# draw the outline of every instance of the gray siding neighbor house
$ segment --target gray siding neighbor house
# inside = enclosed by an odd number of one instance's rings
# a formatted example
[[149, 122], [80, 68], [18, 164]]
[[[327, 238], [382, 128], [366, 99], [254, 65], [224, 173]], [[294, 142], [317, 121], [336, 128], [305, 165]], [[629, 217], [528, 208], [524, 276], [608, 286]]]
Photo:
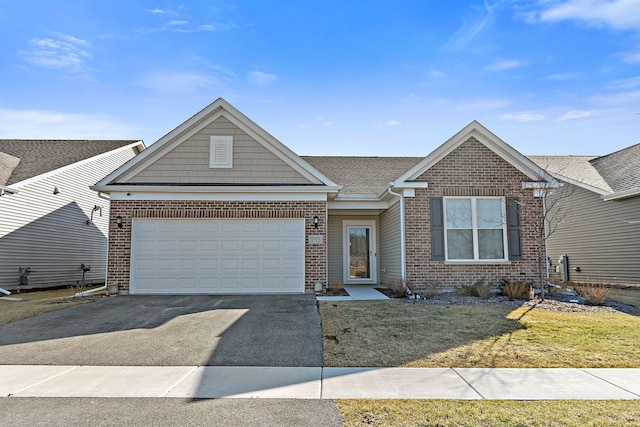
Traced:
[[89, 187], [142, 151], [145, 147], [141, 141], [91, 140], [0, 140], [0, 288], [14, 290], [20, 285], [19, 267], [28, 268], [30, 273], [20, 289], [33, 289], [72, 285], [83, 278], [82, 264], [90, 268], [85, 274], [85, 284], [104, 282], [106, 275], [109, 198], [92, 191]]
[[[602, 157], [584, 156], [531, 156], [530, 158], [564, 184], [562, 188], [555, 190], [548, 196], [550, 207], [549, 237], [546, 242], [551, 265], [550, 277], [560, 280], [564, 279], [574, 283], [627, 284], [640, 285], [640, 143]], [[562, 257], [566, 255], [568, 277], [562, 277]]]

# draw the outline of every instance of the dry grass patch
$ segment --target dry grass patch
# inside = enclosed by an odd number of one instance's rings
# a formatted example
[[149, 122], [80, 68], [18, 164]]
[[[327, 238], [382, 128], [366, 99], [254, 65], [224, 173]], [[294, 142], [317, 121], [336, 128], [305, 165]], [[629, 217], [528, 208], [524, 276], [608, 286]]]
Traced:
[[640, 405], [635, 401], [471, 401], [449, 400], [337, 400], [336, 404], [346, 427], [366, 425], [377, 426], [445, 426], [449, 427], [468, 426], [566, 426], [570, 427], [595, 426], [640, 426]]
[[640, 367], [640, 348], [637, 344], [640, 317], [619, 313], [570, 313], [523, 307], [517, 308], [493, 305], [446, 305], [412, 304], [400, 301], [368, 301], [338, 302], [324, 301], [319, 303], [323, 325], [325, 365], [337, 367], [361, 366], [384, 367], [402, 366], [413, 367]]
[[16, 321], [48, 312], [62, 309], [87, 302], [82, 300], [64, 301], [73, 296], [75, 291], [69, 288], [61, 289], [25, 292], [19, 294], [13, 293], [9, 297], [22, 299], [22, 301], [14, 301], [0, 300], [0, 325], [4, 325]]

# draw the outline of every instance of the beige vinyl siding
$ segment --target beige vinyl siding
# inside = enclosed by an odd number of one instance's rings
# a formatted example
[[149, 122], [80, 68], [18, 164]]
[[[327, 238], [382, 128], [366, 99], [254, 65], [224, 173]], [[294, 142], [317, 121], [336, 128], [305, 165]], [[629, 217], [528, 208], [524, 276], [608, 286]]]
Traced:
[[379, 224], [380, 232], [380, 243], [378, 257], [380, 273], [380, 283], [385, 284], [392, 280], [398, 280], [402, 278], [401, 261], [401, 238], [400, 215], [400, 203], [396, 203], [380, 215], [380, 220]]
[[[109, 201], [101, 198], [89, 187], [134, 156], [134, 151], [129, 148], [91, 159], [76, 166], [21, 186], [17, 184], [19, 194], [0, 196], [0, 288], [15, 289], [18, 283], [18, 266], [29, 266], [34, 270], [29, 277], [29, 288], [43, 288], [73, 284], [82, 278], [81, 264], [89, 265], [92, 269], [84, 275], [87, 282], [104, 282], [106, 272]], [[95, 205], [102, 206], [102, 216], [99, 211], [93, 212], [93, 223], [87, 224]], [[58, 195], [53, 194], [54, 187], [59, 189]]]
[[[329, 283], [342, 284], [344, 279], [343, 272], [344, 253], [343, 242], [343, 220], [375, 220], [377, 225], [378, 217], [370, 215], [330, 215], [328, 219], [327, 244], [328, 242], [328, 279]], [[380, 239], [379, 234], [376, 229], [376, 247], [380, 248]], [[377, 272], [379, 278], [379, 263], [378, 261]]]
[[[310, 184], [309, 180], [304, 177], [290, 166], [224, 117], [220, 117], [212, 123], [157, 160], [128, 181], [132, 183], [169, 183], [182, 184], [186, 183], [205, 184]], [[233, 136], [233, 167], [228, 169], [214, 168], [209, 168], [210, 137], [213, 135], [226, 135]]]
[[[558, 201], [558, 213], [551, 213], [550, 218], [556, 221], [561, 220], [561, 224], [551, 233], [547, 242], [548, 253], [553, 263], [552, 276], [556, 275], [555, 270], [559, 257], [568, 254], [570, 280], [574, 282], [589, 282], [640, 285], [640, 197], [614, 201], [605, 201], [597, 194], [565, 183], [566, 193], [571, 195]], [[579, 267], [581, 272], [574, 271], [574, 267]]]

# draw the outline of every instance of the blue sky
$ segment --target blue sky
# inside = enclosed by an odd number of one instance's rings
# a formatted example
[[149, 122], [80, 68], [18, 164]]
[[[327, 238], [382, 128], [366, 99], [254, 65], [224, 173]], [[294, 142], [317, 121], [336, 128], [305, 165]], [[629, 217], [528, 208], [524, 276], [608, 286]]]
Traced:
[[178, 1], [0, 0], [0, 138], [35, 138], [142, 139], [149, 145], [220, 96], [300, 155], [341, 155], [424, 156], [475, 118], [524, 154], [605, 154], [640, 142], [640, 0], [507, 0], [491, 2], [336, 0], [310, 1]]

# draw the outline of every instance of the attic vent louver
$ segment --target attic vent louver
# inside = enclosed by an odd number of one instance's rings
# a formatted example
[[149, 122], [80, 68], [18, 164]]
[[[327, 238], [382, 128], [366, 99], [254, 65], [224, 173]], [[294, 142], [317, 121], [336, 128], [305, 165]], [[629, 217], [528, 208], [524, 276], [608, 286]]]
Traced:
[[233, 136], [210, 136], [210, 168], [232, 168], [233, 152]]

